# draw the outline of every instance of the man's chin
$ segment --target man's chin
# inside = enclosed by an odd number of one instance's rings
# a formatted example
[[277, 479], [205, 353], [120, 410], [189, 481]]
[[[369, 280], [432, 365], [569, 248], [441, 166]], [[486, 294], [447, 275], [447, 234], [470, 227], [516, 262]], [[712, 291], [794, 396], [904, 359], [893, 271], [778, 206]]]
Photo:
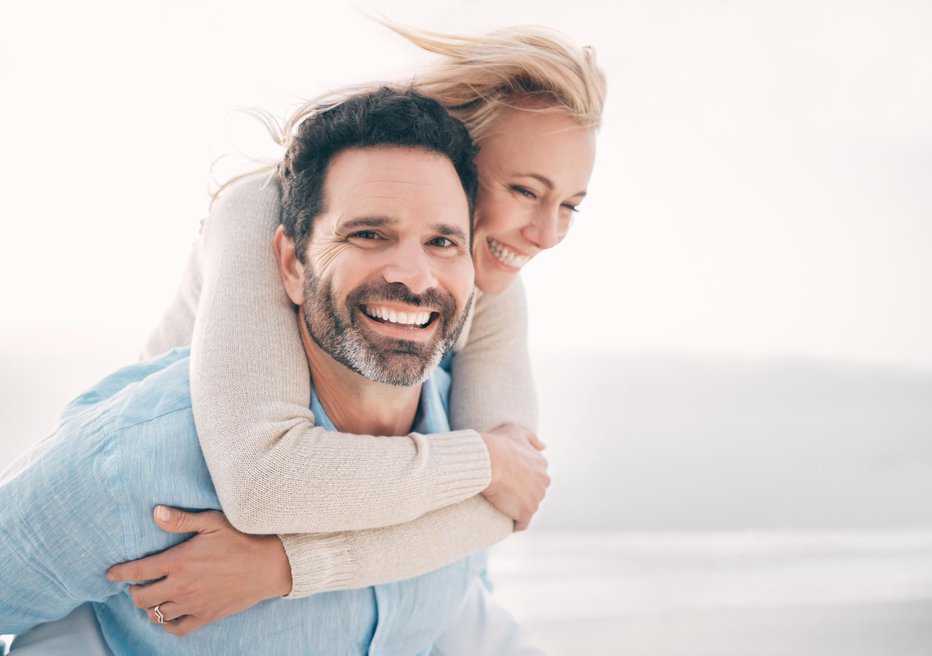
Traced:
[[442, 358], [435, 355], [426, 358], [421, 354], [414, 354], [403, 351], [379, 351], [379, 357], [372, 362], [373, 366], [367, 368], [368, 370], [360, 373], [373, 381], [398, 387], [410, 387], [423, 383], [429, 376]]
[[350, 330], [343, 334], [343, 338], [338, 346], [333, 350], [325, 348], [335, 360], [357, 374], [374, 382], [399, 387], [410, 387], [421, 383], [428, 378], [442, 358], [443, 350], [438, 344], [425, 345], [420, 343], [371, 335], [359, 330]]

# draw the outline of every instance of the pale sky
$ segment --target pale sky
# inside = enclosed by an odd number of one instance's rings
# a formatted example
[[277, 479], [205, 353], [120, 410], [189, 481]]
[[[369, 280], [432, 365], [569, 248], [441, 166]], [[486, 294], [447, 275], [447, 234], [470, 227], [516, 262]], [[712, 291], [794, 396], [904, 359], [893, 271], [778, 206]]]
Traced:
[[[672, 2], [538, 2], [401, 0], [356, 5], [418, 27], [469, 32], [515, 23], [545, 24], [595, 47], [611, 84], [596, 169], [583, 210], [565, 243], [526, 267], [532, 318], [532, 347], [741, 356], [789, 355], [932, 369], [932, 4], [916, 2]], [[9, 4], [0, 10], [0, 174], [2, 312], [0, 344], [7, 351], [77, 348], [134, 354], [170, 299], [199, 221], [206, 214], [209, 164], [228, 152], [269, 155], [261, 128], [233, 110], [259, 106], [284, 115], [299, 99], [347, 83], [408, 75], [427, 58], [344, 3], [179, 0], [141, 3], [90, 1]]]

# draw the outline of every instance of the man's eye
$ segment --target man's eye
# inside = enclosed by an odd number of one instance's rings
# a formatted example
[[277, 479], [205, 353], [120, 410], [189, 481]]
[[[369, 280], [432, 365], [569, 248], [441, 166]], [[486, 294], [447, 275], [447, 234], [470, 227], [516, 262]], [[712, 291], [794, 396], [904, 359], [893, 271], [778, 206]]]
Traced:
[[533, 199], [537, 199], [537, 195], [533, 192], [526, 188], [514, 184], [511, 188], [514, 192], [527, 198]]
[[449, 248], [455, 246], [455, 243], [451, 240], [445, 237], [433, 237], [428, 243], [432, 246], [443, 248]]
[[354, 238], [358, 238], [366, 240], [374, 240], [379, 238], [379, 234], [374, 231], [368, 230], [358, 231], [351, 234], [350, 236]]

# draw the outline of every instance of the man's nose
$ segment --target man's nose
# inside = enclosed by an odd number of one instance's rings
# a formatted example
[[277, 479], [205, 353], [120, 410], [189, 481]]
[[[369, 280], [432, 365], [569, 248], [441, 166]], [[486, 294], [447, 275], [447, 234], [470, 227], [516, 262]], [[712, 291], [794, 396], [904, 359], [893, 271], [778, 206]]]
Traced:
[[526, 226], [522, 232], [525, 239], [541, 250], [549, 249], [559, 243], [562, 237], [559, 228], [559, 207], [541, 206], [536, 213], [533, 221]]
[[399, 244], [390, 255], [390, 260], [384, 268], [382, 274], [383, 278], [390, 283], [403, 283], [413, 294], [419, 294], [438, 285], [430, 257], [420, 243]]

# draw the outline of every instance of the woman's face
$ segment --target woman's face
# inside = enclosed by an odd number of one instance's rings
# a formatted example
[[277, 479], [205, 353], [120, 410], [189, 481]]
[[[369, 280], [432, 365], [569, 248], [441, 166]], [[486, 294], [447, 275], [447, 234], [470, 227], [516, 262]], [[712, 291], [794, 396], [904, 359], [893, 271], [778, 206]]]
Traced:
[[577, 207], [584, 197], [594, 163], [595, 147], [595, 131], [576, 124], [569, 115], [558, 113], [543, 113], [519, 109], [507, 109], [499, 116], [482, 142], [476, 160], [479, 183], [476, 201], [473, 252], [477, 286], [485, 293], [497, 294], [505, 291], [521, 268], [535, 255], [558, 244], [568, 231]]

